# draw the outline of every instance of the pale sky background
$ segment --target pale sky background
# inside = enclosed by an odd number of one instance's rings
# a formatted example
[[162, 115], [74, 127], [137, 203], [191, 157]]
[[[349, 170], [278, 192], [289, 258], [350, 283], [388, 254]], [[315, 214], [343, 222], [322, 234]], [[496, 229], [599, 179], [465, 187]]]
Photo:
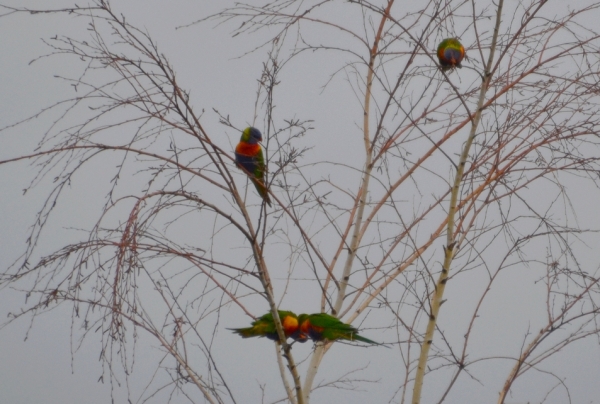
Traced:
[[[175, 68], [181, 86], [190, 90], [196, 110], [204, 109], [203, 125], [224, 144], [237, 142], [237, 133], [220, 125], [212, 107], [231, 117], [235, 125], [242, 127], [252, 123], [257, 83], [266, 53], [262, 50], [238, 59], [258, 42], [262, 35], [230, 37], [239, 22], [227, 23], [218, 27], [212, 22], [177, 30], [175, 28], [216, 12], [233, 1], [150, 0], [112, 0], [111, 6], [135, 26], [146, 29]], [[71, 349], [79, 345], [78, 336], [71, 335], [71, 314], [67, 305], [35, 319], [31, 329], [29, 322], [22, 320], [0, 331], [0, 404], [110, 403], [111, 390], [117, 403], [127, 402], [127, 387], [97, 382], [103, 371], [99, 359], [100, 344], [92, 336], [73, 354]], [[87, 20], [64, 15], [21, 15], [0, 18], [0, 127], [21, 120], [57, 101], [74, 95], [72, 89], [54, 75], [76, 75], [81, 67], [67, 62], [72, 60], [55, 56], [28, 63], [50, 51], [41, 39], [66, 34], [85, 39]], [[306, 144], [319, 146], [310, 151], [307, 158], [316, 161], [335, 158], [353, 160], [352, 152], [336, 155], [336, 135], [343, 134], [360, 141], [360, 106], [340, 75], [325, 91], [323, 86], [340, 65], [339, 55], [324, 55], [318, 58], [307, 54], [294, 61], [299, 66], [284, 71], [277, 104], [279, 114], [315, 120], [315, 130], [307, 135]], [[224, 328], [247, 326], [249, 318], [233, 310], [221, 321], [219, 346], [214, 349], [239, 403], [261, 402], [260, 383], [266, 383], [265, 403], [281, 397], [281, 383], [274, 359], [273, 344], [265, 340], [242, 340]], [[326, 356], [316, 380], [330, 380], [352, 369], [368, 368], [359, 377], [379, 381], [356, 391], [329, 389], [315, 392], [311, 403], [383, 403], [392, 400], [400, 378], [401, 359], [396, 349], [368, 348], [337, 344]], [[41, 184], [23, 196], [22, 191], [34, 177], [37, 170], [26, 162], [0, 166], [0, 264], [3, 268], [14, 261], [24, 250], [28, 227], [52, 184]], [[536, 332], [539, 326], [529, 315], [544, 308], [529, 306], [528, 289], [536, 279], [525, 276], [517, 282], [511, 279], [504, 280], [511, 296], [499, 293], [489, 298], [488, 305], [507, 306], [489, 322], [490, 338], [483, 343], [520, 347], [524, 336], [508, 341], [511, 330], [506, 324]], [[40, 252], [49, 252], [77, 236], [73, 228], [89, 228], [97, 219], [104, 195], [103, 189], [73, 187], [53, 218], [56, 233], [47, 235]], [[573, 403], [600, 403], [600, 353], [597, 340], [592, 338], [569, 347], [568, 361], [554, 363], [568, 378]], [[499, 369], [495, 366], [479, 365], [481, 384], [462, 375], [446, 403], [490, 403], [490, 392], [497, 392], [510, 364]], [[0, 134], [0, 160], [30, 152], [52, 121], [48, 115]], [[161, 355], [154, 342], [142, 337], [136, 359], [136, 372], [129, 382], [133, 394], [129, 397], [134, 404], [154, 371], [153, 364]], [[599, 195], [597, 189], [586, 191], [574, 180], [570, 185], [574, 204], [591, 228], [600, 228], [600, 215], [595, 215]], [[285, 308], [299, 312], [317, 312], [319, 301], [291, 292]], [[1, 314], [18, 310], [24, 301], [24, 293], [3, 289], [0, 293]], [[446, 297], [456, 312], [472, 303], [460, 290], [448, 288]], [[516, 393], [534, 391], [544, 377], [534, 372], [513, 387]], [[111, 173], [102, 171], [102, 167], [93, 165], [87, 172], [90, 183], [107, 184]], [[378, 341], [393, 341], [394, 333], [368, 329], [363, 335]], [[594, 246], [587, 246], [585, 266], [592, 272], [599, 266]], [[294, 353], [298, 362], [310, 353], [313, 344], [294, 345]], [[49, 1], [26, 1], [30, 9], [49, 7]], [[551, 395], [546, 403], [568, 403], [564, 394]], [[461, 85], [471, 83], [473, 72], [463, 68]], [[51, 7], [70, 6], [72, 1], [54, 0]], [[0, 4], [22, 6], [22, 1], [0, 0]], [[172, 403], [189, 403], [185, 397], [174, 395]], [[167, 402], [164, 395], [148, 402]], [[198, 393], [195, 402], [204, 402]], [[590, 24], [600, 16], [590, 16]], [[262, 129], [261, 117], [255, 125]], [[257, 315], [265, 311], [254, 307]]]

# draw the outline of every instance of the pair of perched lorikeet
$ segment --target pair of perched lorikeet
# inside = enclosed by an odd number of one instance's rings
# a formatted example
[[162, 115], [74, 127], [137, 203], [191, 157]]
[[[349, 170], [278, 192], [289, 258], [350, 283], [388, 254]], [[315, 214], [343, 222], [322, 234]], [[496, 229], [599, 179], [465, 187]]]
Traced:
[[[323, 313], [297, 315], [290, 311], [278, 311], [279, 317], [286, 337], [290, 337], [296, 341], [301, 342], [306, 342], [309, 338], [315, 341], [333, 341], [342, 339], [352, 341], [359, 341], [374, 344], [378, 343], [358, 335], [357, 329], [349, 325], [330, 315]], [[277, 341], [279, 340], [272, 313], [270, 312], [253, 321], [250, 327], [246, 328], [230, 329], [244, 338], [257, 337], [266, 337], [269, 339]]]

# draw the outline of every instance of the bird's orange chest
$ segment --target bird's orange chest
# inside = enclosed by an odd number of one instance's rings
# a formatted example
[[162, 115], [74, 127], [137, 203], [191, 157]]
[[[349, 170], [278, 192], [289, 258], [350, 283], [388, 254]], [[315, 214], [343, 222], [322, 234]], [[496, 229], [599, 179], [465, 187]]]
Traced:
[[241, 155], [249, 156], [253, 156], [257, 154], [260, 150], [260, 145], [258, 144], [252, 144], [245, 142], [240, 142], [236, 147], [235, 152]]
[[314, 331], [319, 333], [323, 331], [324, 329], [324, 327], [320, 327], [313, 325], [308, 321], [304, 321], [301, 325], [301, 331], [305, 333], [308, 333], [311, 328]]
[[294, 332], [298, 327], [298, 322], [296, 318], [290, 316], [286, 316], [281, 324], [286, 332]]

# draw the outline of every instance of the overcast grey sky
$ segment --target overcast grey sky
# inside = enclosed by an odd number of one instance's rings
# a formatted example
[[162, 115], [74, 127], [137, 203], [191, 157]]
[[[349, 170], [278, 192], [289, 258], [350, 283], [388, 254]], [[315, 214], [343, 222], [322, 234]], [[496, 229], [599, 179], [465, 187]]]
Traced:
[[[112, 0], [111, 5], [133, 25], [147, 31], [174, 67], [181, 87], [189, 89], [196, 112], [203, 110], [202, 124], [224, 150], [232, 150], [240, 134], [220, 124], [214, 109], [229, 117], [238, 129], [252, 124], [264, 131], [263, 115], [254, 120], [257, 85], [268, 48], [244, 55], [274, 33], [268, 32], [230, 37], [240, 21], [227, 22], [219, 26], [214, 21], [179, 29], [175, 29], [230, 6], [234, 1], [135, 1]], [[37, 403], [108, 403], [112, 394], [117, 402], [141, 402], [169, 378], [155, 368], [165, 355], [156, 342], [140, 332], [133, 376], [126, 378], [120, 370], [115, 370], [122, 385], [111, 384], [107, 370], [99, 360], [101, 346], [94, 332], [80, 344], [81, 325], [72, 319], [71, 307], [64, 305], [30, 322], [26, 317], [0, 331], [0, 403], [28, 404]], [[349, 193], [356, 192], [361, 167], [362, 117], [359, 95], [347, 83], [361, 80], [345, 72], [329, 78], [351, 60], [348, 55], [332, 52], [306, 52], [284, 69], [277, 92], [276, 109], [279, 119], [312, 119], [314, 128], [297, 144], [311, 148], [303, 157], [307, 175], [314, 179], [332, 178]], [[17, 122], [60, 100], [75, 96], [74, 88], [56, 76], [77, 77], [84, 66], [71, 57], [57, 56], [36, 59], [50, 51], [42, 40], [61, 34], [86, 40], [88, 20], [63, 14], [17, 14], [0, 18], [0, 127]], [[500, 279], [488, 298], [480, 316], [486, 320], [473, 338], [474, 358], [482, 351], [489, 356], [517, 355], [524, 342], [544, 324], [544, 287], [539, 275], [521, 264], [508, 277]], [[225, 329], [246, 326], [251, 320], [238, 309], [228, 305], [214, 326], [219, 331], [212, 350], [239, 403], [260, 402], [264, 390], [265, 403], [284, 398], [272, 342], [265, 340], [242, 340]], [[368, 403], [399, 402], [398, 387], [403, 381], [403, 358], [397, 346], [367, 348], [338, 343], [327, 353], [316, 380], [332, 381], [352, 370], [360, 370], [351, 376], [365, 381], [356, 392], [333, 388], [316, 391], [312, 402]], [[74, 186], [65, 192], [40, 245], [39, 255], [80, 239], [98, 220], [119, 155], [93, 163], [75, 177]], [[23, 191], [35, 177], [37, 170], [26, 161], [0, 166], [0, 263], [4, 269], [23, 253], [29, 227], [53, 184], [49, 177], [23, 195]], [[561, 383], [544, 372], [558, 370], [570, 388], [572, 403], [600, 403], [600, 354], [597, 337], [567, 347], [568, 354], [549, 360], [514, 386], [514, 397], [541, 403], [548, 388]], [[473, 378], [463, 374], [446, 403], [477, 403], [494, 401], [513, 362], [484, 361], [472, 367], [478, 372]], [[484, 284], [488, 273], [475, 271], [460, 286], [447, 288], [444, 317], [446, 338], [460, 345], [470, 317], [461, 314], [471, 313], [480, 295], [469, 293]], [[0, 133], [0, 161], [31, 152], [57, 115], [51, 112]], [[556, 212], [588, 229], [600, 229], [600, 217], [597, 213], [598, 188], [588, 188], [586, 181], [573, 178], [568, 183], [569, 202], [578, 214]], [[301, 312], [318, 312], [321, 295], [305, 264], [299, 258], [292, 287], [287, 291], [281, 308]], [[384, 313], [375, 310], [367, 316], [365, 336], [383, 343], [406, 339]], [[583, 260], [577, 262], [591, 274], [598, 270], [597, 236], [573, 241]], [[274, 276], [280, 300], [288, 273], [286, 257], [292, 254], [283, 243], [272, 242], [273, 267], [281, 265]], [[440, 190], [426, 181], [412, 185], [414, 194], [402, 194], [404, 216], [419, 210], [411, 202]], [[1, 313], [18, 312], [25, 302], [25, 292], [6, 288], [0, 290]], [[465, 69], [451, 74], [461, 92], [473, 88], [480, 78], [475, 70]], [[190, 400], [167, 389], [148, 402], [186, 403]], [[303, 370], [314, 346], [294, 344], [293, 351]], [[178, 235], [192, 244], [203, 237], [204, 227], [191, 226]], [[452, 165], [440, 155], [440, 170], [431, 175], [442, 182], [451, 179]], [[121, 181], [132, 188], [143, 187], [134, 168], [128, 167]], [[456, 34], [461, 34], [465, 44], [473, 42], [475, 36], [468, 24], [457, 23]], [[523, 192], [539, 198], [554, 196], [542, 183]], [[262, 300], [250, 297], [246, 303], [256, 316], [268, 309]], [[569, 399], [560, 386], [544, 403], [565, 403]], [[450, 143], [446, 152], [453, 157], [459, 154], [463, 138]], [[580, 20], [592, 28], [600, 13], [596, 10]], [[438, 253], [426, 264], [438, 270], [442, 240], [438, 240]], [[426, 390], [448, 374], [441, 370], [426, 382]], [[424, 393], [424, 404], [440, 396], [434, 388]], [[48, 1], [26, 1], [30, 9], [48, 7]], [[327, 40], [345, 42], [344, 35], [329, 30]], [[51, 7], [71, 6], [72, 1], [54, 0]], [[317, 39], [322, 32], [308, 30], [306, 38]], [[480, 67], [474, 54], [464, 65]], [[0, 0], [0, 4], [22, 6], [21, 1]], [[426, 240], [431, 222], [417, 235]], [[525, 258], [535, 260], [547, 254], [542, 242], [539, 256]], [[336, 166], [352, 166], [354, 170], [336, 171]], [[202, 355], [190, 353], [204, 367]], [[561, 13], [562, 2], [549, 12]], [[332, 162], [324, 166], [308, 166], [321, 161]], [[339, 19], [360, 17], [331, 15]], [[250, 188], [248, 199], [257, 197]], [[168, 357], [164, 366], [174, 366]], [[194, 402], [203, 402], [198, 392]], [[144, 390], [153, 381], [152, 389]]]

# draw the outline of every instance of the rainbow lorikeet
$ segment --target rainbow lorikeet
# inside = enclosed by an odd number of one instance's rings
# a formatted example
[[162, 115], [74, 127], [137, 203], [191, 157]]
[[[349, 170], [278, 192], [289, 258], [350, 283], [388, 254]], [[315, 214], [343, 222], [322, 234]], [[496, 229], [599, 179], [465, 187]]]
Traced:
[[462, 68], [461, 62], [465, 55], [465, 50], [463, 46], [458, 39], [454, 38], [447, 38], [442, 41], [438, 46], [437, 51], [437, 55], [441, 66], [443, 70], [447, 70], [455, 67]]
[[374, 341], [370, 340], [359, 335], [357, 329], [348, 324], [344, 323], [335, 317], [324, 313], [318, 313], [316, 314], [302, 314], [298, 316], [298, 321], [300, 325], [300, 332], [306, 335], [315, 341], [324, 341], [322, 340], [334, 341], [340, 339], [365, 342], [365, 343], [378, 344]]
[[[256, 337], [266, 337], [277, 342], [279, 340], [272, 313], [269, 312], [251, 323], [252, 327], [245, 328], [229, 329], [245, 338]], [[302, 335], [299, 331], [299, 325], [298, 318], [295, 313], [288, 311], [278, 311], [279, 317], [286, 337], [291, 337], [298, 341], [303, 342], [307, 341], [307, 337]]]
[[254, 184], [259, 194], [268, 205], [272, 206], [264, 180], [265, 176], [265, 162], [262, 149], [259, 143], [262, 141], [262, 135], [260, 131], [253, 127], [247, 127], [242, 133], [240, 140], [235, 150], [235, 160], [237, 165], [244, 170], [249, 175], [251, 180]]

